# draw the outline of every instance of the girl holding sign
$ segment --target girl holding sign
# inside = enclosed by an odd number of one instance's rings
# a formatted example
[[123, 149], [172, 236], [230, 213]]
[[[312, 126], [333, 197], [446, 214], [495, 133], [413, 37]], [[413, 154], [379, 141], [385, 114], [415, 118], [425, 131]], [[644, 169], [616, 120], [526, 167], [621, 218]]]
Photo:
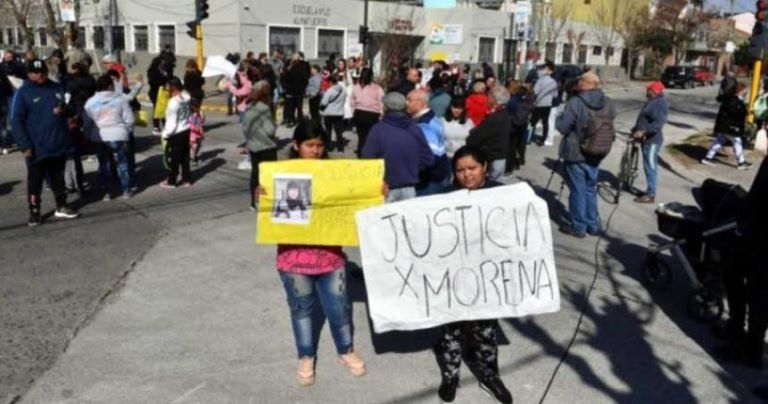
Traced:
[[[299, 359], [297, 373], [297, 379], [300, 385], [307, 386], [314, 384], [315, 378], [315, 364], [317, 348], [314, 336], [321, 324], [313, 324], [312, 314], [315, 306], [320, 304], [328, 321], [337, 350], [339, 363], [345, 367], [351, 376], [359, 377], [366, 373], [366, 368], [362, 359], [354, 349], [352, 331], [351, 307], [347, 297], [345, 271], [346, 259], [341, 246], [277, 245], [277, 268], [284, 286], [290, 311], [294, 336]], [[291, 158], [314, 159], [327, 158], [324, 139], [325, 133], [319, 125], [310, 119], [303, 119], [294, 130]], [[257, 190], [257, 195], [265, 195], [264, 189], [260, 186]]]
[[[462, 352], [475, 359], [474, 365], [480, 377], [480, 388], [497, 399], [500, 403], [512, 403], [512, 396], [499, 376], [496, 333], [498, 325], [497, 320], [476, 320], [452, 323], [442, 326], [441, 335], [434, 349], [437, 361], [441, 371], [442, 381], [438, 391], [439, 397], [446, 403], [453, 402], [459, 382], [459, 375], [462, 359]], [[465, 189], [470, 191], [494, 187], [502, 184], [486, 179], [488, 162], [479, 149], [471, 146], [463, 146], [454, 154], [453, 167], [455, 181], [453, 190]]]

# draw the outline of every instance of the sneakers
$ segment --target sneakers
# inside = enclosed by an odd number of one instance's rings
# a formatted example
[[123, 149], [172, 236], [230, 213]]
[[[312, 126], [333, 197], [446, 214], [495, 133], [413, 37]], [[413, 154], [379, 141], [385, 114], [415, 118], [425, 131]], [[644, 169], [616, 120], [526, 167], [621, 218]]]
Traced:
[[351, 376], [355, 377], [359, 377], [366, 374], [366, 370], [365, 365], [361, 357], [352, 349], [349, 353], [341, 355], [338, 358], [339, 363], [343, 365], [347, 370]]
[[513, 404], [513, 398], [510, 392], [504, 385], [501, 379], [497, 376], [491, 378], [480, 381], [479, 386], [481, 389], [499, 402], [503, 404]]
[[152, 135], [156, 136], [160, 136], [161, 134], [161, 130], [160, 132], [159, 128], [153, 128], [152, 133]]
[[709, 158], [704, 158], [700, 160], [700, 162], [701, 164], [711, 166], [715, 166], [713, 159]]
[[166, 181], [162, 181], [159, 185], [161, 188], [170, 189], [175, 189], [176, 187], [176, 185], [170, 184]]
[[105, 192], [104, 196], [102, 197], [102, 201], [107, 202], [111, 201], [112, 199], [111, 194], [109, 192]]
[[314, 384], [315, 380], [315, 358], [311, 357], [305, 357], [299, 359], [297, 370], [297, 380], [301, 386], [310, 386]]
[[39, 226], [42, 222], [42, 220], [39, 207], [31, 207], [30, 210], [30, 216], [27, 225], [30, 227], [34, 227]]
[[69, 219], [73, 219], [77, 218], [81, 214], [75, 210], [67, 206], [63, 206], [61, 207], [56, 209], [54, 215], [56, 218]]
[[0, 153], [2, 153], [2, 155], [8, 155], [10, 151], [9, 150], [8, 148], [2, 148], [1, 150], [0, 148]]
[[738, 163], [737, 169], [740, 170], [748, 170], [752, 168], [753, 164], [749, 162], [745, 161]]
[[252, 165], [250, 159], [244, 159], [238, 163], [237, 168], [239, 170], [243, 170], [245, 171], [250, 170], [252, 169]]
[[134, 195], [134, 193], [133, 192], [129, 190], [129, 191], [123, 193], [123, 194], [120, 199], [127, 200], [131, 199]]
[[652, 196], [645, 194], [634, 199], [634, 202], [642, 204], [650, 204], [655, 202], [655, 198]]
[[560, 232], [567, 235], [574, 237], [578, 239], [582, 239], [586, 237], [586, 233], [579, 233], [574, 230], [569, 226], [561, 226], [559, 229]]
[[438, 390], [438, 395], [441, 400], [445, 403], [450, 403], [454, 401], [459, 383], [459, 378], [457, 377], [450, 379], [444, 377]]

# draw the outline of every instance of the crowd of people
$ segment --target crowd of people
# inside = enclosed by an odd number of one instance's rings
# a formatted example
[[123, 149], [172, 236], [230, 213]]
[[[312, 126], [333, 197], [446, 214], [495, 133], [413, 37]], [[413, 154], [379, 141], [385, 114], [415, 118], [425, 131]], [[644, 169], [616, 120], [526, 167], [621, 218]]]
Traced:
[[[259, 183], [259, 163], [278, 160], [277, 127], [283, 125], [292, 129], [291, 158], [324, 159], [330, 151], [344, 153], [349, 143], [346, 134], [354, 131], [357, 137], [356, 156], [363, 159], [383, 159], [385, 167], [382, 190], [388, 203], [460, 189], [479, 189], [499, 186], [501, 178], [525, 165], [528, 144], [554, 145], [554, 128], [563, 135], [559, 155], [569, 192], [569, 220], [559, 231], [579, 239], [603, 234], [598, 212], [597, 185], [600, 164], [610, 151], [615, 138], [616, 106], [602, 90], [599, 76], [588, 70], [569, 81], [557, 76], [555, 64], [548, 61], [537, 69], [535, 79], [527, 82], [511, 79], [500, 84], [488, 65], [478, 70], [438, 61], [426, 67], [404, 67], [386, 84], [377, 82], [372, 71], [360, 58], [330, 58], [323, 66], [310, 64], [300, 51], [289, 58], [278, 50], [271, 54], [226, 55], [238, 68], [234, 78], [221, 82], [231, 116], [236, 114], [243, 136], [244, 166], [250, 169], [249, 204], [254, 211], [264, 190]], [[134, 127], [141, 107], [136, 99], [144, 84], [141, 76], [130, 78], [125, 67], [110, 54], [101, 59], [102, 73], [93, 78], [90, 58], [76, 47], [63, 55], [59, 53], [44, 61], [29, 53], [24, 61], [11, 51], [6, 51], [0, 64], [0, 146], [4, 155], [13, 142], [27, 159], [29, 226], [41, 224], [41, 189], [47, 181], [56, 199], [55, 218], [76, 218], [79, 214], [67, 204], [67, 192], [96, 191], [83, 180], [82, 156], [95, 153], [99, 166], [99, 190], [103, 199], [112, 199], [117, 183], [121, 197], [131, 198], [137, 189]], [[300, 385], [314, 384], [316, 347], [313, 339], [312, 308], [321, 301], [342, 365], [355, 377], [366, 373], [364, 361], [354, 349], [344, 274], [346, 257], [340, 247], [279, 245], [276, 264], [287, 295], [299, 361], [296, 375]], [[161, 137], [167, 178], [159, 185], [164, 188], [189, 187], [194, 184], [191, 168], [197, 162], [205, 135], [204, 126], [205, 79], [194, 60], [187, 61], [183, 78], [174, 76], [176, 57], [168, 49], [153, 59], [147, 72], [149, 98], [154, 106], [151, 116], [152, 133]], [[512, 397], [499, 376], [495, 335], [496, 320], [445, 324], [435, 349], [442, 379], [438, 394], [444, 402], [454, 401], [463, 351], [471, 353], [481, 376], [480, 386], [501, 402], [512, 403]], [[660, 81], [647, 85], [646, 100], [630, 136], [642, 143], [647, 189], [636, 198], [637, 203], [654, 203], [658, 186], [657, 161], [669, 108]], [[720, 135], [703, 162], [708, 164], [723, 142], [743, 130], [743, 86], [736, 85], [724, 93], [716, 130]], [[740, 167], [749, 165], [737, 149]], [[2, 118], [11, 122], [11, 137]], [[543, 124], [540, 136], [536, 132], [537, 123]]]

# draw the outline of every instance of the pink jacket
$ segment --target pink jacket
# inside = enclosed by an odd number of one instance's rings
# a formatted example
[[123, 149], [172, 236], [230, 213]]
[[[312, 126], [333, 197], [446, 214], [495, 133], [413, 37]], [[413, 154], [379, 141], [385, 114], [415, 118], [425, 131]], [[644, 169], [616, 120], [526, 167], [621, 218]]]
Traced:
[[246, 74], [238, 71], [237, 75], [238, 74], [241, 85], [239, 89], [230, 81], [227, 82], [227, 87], [228, 91], [236, 97], [237, 101], [237, 109], [239, 112], [243, 112], [246, 110], [248, 97], [252, 90], [252, 82], [248, 78]]
[[352, 110], [360, 110], [383, 114], [383, 107], [382, 100], [384, 96], [384, 91], [377, 83], [372, 83], [364, 87], [358, 84], [354, 86], [350, 103]]

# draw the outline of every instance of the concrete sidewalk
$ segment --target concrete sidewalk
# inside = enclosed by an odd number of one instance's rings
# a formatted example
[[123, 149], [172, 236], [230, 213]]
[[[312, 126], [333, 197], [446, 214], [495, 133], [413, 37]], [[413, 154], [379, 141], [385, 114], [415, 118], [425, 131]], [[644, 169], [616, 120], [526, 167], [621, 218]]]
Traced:
[[[368, 363], [369, 375], [352, 380], [335, 361], [333, 345], [326, 327], [321, 336], [316, 386], [299, 388], [294, 379], [296, 361], [288, 310], [274, 263], [275, 247], [254, 245], [255, 216], [242, 207], [219, 214], [205, 214], [169, 228], [133, 268], [121, 291], [114, 294], [90, 323], [83, 328], [55, 364], [20, 401], [26, 403], [435, 403], [440, 377], [430, 346], [430, 332], [374, 334], [368, 320], [364, 287], [359, 270], [353, 267], [360, 262], [357, 249], [347, 249], [350, 258], [349, 289], [354, 311], [356, 347]], [[544, 189], [555, 161], [557, 149], [530, 147], [525, 169], [505, 181], [528, 180], [549, 203], [564, 307], [557, 314], [500, 321], [502, 333], [499, 361], [501, 372], [517, 403], [536, 403], [544, 398], [551, 403], [693, 403], [750, 402], [750, 389], [761, 382], [761, 373], [715, 361], [709, 353], [715, 344], [706, 326], [695, 322], [685, 315], [685, 299], [690, 288], [678, 271], [671, 289], [663, 293], [650, 293], [640, 281], [646, 245], [663, 240], [657, 235], [653, 206], [633, 204], [626, 195], [618, 207], [601, 202], [601, 217], [611, 220], [607, 239], [573, 239], [557, 233], [567, 195], [558, 196], [561, 179], [555, 179], [549, 190]], [[689, 172], [677, 173], [662, 171], [659, 201], [678, 200], [691, 203], [690, 189], [696, 185]], [[490, 403], [468, 370], [464, 369], [456, 403]], [[638, 95], [630, 92], [615, 97], [622, 105], [618, 129], [628, 131], [637, 112]], [[607, 179], [616, 168], [621, 151], [619, 146], [602, 165]], [[583, 307], [583, 320], [569, 355], [555, 374], [564, 350], [575, 331]], [[138, 202], [134, 207], [153, 222], [161, 216]], [[217, 186], [221, 178], [211, 175], [200, 180], [196, 186]], [[681, 113], [674, 116], [693, 122], [696, 114]], [[247, 178], [232, 176], [227, 178], [242, 187]], [[283, 128], [279, 135], [286, 139], [291, 134]], [[590, 295], [590, 287], [595, 276], [597, 280]]]

